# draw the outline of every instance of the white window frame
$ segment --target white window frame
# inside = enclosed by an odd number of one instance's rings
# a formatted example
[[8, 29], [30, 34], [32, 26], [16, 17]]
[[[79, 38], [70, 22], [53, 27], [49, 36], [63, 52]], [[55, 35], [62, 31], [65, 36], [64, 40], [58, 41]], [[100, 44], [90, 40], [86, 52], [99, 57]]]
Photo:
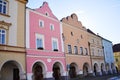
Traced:
[[36, 50], [38, 48], [37, 43], [37, 39], [42, 39], [43, 43], [43, 49], [45, 49], [44, 39], [44, 35], [40, 34], [36, 34], [36, 40], [35, 38], [36, 44]]
[[[6, 44], [6, 30], [5, 29], [0, 29], [2, 31], [3, 30], [5, 31], [5, 33], [0, 32], [0, 35], [4, 34], [5, 35], [5, 40], [4, 43], [2, 43], [2, 38], [1, 38], [1, 41], [0, 44]], [[3, 37], [1, 36], [1, 37]]]
[[53, 41], [56, 41], [57, 43], [57, 48], [59, 52], [59, 48], [58, 39], [56, 38], [52, 38], [52, 50], [54, 51]]
[[[39, 27], [43, 28], [44, 26], [44, 21], [43, 20], [39, 20]], [[40, 23], [42, 22], [42, 27]]]
[[[3, 2], [1, 3], [0, 3], [2, 6], [2, 11], [0, 13], [2, 14], [7, 14], [8, 6], [8, 2], [5, 0], [0, 0]], [[4, 13], [4, 12], [3, 8], [4, 10], [3, 6], [6, 6], [6, 12]], [[6, 2], [6, 4], [3, 3]]]
[[54, 29], [54, 24], [50, 24], [50, 30], [53, 31]]

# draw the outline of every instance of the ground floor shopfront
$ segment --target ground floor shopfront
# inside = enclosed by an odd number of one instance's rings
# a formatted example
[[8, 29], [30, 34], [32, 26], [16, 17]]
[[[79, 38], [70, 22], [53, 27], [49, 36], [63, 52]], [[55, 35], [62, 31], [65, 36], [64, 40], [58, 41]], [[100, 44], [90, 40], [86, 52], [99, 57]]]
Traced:
[[[1, 47], [0, 56], [0, 80], [25, 80], [26, 78], [26, 73], [25, 58], [25, 49], [23, 48], [13, 47], [9, 46], [1, 46], [0, 49]], [[6, 47], [7, 50], [4, 50], [5, 48]]]

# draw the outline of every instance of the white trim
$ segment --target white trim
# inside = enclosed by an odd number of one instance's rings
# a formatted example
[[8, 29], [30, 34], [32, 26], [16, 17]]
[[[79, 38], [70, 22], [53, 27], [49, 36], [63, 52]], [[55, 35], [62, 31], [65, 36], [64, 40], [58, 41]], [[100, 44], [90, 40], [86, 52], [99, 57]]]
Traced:
[[60, 36], [61, 42], [62, 52], [64, 52], [64, 43], [62, 37], [63, 30], [62, 26], [62, 22], [60, 22]]
[[50, 30], [53, 31], [55, 30], [54, 24], [50, 23]]
[[35, 37], [36, 47], [37, 50], [37, 40], [36, 42], [37, 38], [38, 38], [43, 40], [43, 47], [45, 50], [45, 45], [44, 41], [46, 41], [44, 39], [44, 35], [36, 33], [35, 35], [36, 39]]
[[[43, 20], [39, 20], [39, 27], [42, 28], [44, 27], [44, 21]], [[42, 27], [40, 23], [40, 22], [42, 22]]]
[[29, 10], [26, 10], [26, 48], [30, 48], [30, 26], [29, 23], [30, 25], [29, 20], [30, 20], [29, 17]]
[[54, 50], [53, 45], [53, 41], [56, 41], [57, 43], [57, 48], [59, 52], [59, 49], [58, 38], [53, 38], [52, 36], [52, 50]]

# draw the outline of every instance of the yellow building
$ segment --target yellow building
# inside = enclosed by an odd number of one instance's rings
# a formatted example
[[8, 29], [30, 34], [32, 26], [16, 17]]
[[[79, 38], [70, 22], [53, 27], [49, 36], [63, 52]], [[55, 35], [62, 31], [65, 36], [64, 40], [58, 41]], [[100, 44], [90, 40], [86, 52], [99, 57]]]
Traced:
[[113, 44], [113, 49], [115, 61], [115, 63], [117, 71], [119, 71], [120, 73], [120, 44], [115, 44], [114, 46]]
[[69, 75], [72, 79], [73, 78], [77, 75], [82, 75], [86, 76], [90, 74], [91, 73], [92, 73], [91, 69], [91, 65], [89, 53], [88, 42], [87, 29], [84, 27], [82, 25], [80, 21], [78, 21], [78, 18], [76, 14], [72, 14], [71, 16], [66, 17], [61, 20], [62, 24], [63, 35], [62, 33], [62, 35], [64, 43], [64, 48], [66, 59], [67, 68], [69, 73]]
[[28, 0], [0, 0], [0, 7], [1, 5], [0, 10], [0, 80], [25, 80], [26, 78], [25, 74], [26, 74], [25, 57], [25, 29], [24, 31], [25, 27], [25, 9], [27, 1]]
[[106, 74], [105, 71], [105, 64], [103, 51], [102, 42], [102, 38], [97, 35], [89, 29], [87, 29], [88, 33], [89, 46], [91, 58], [92, 70], [94, 71], [94, 75], [102, 75]]

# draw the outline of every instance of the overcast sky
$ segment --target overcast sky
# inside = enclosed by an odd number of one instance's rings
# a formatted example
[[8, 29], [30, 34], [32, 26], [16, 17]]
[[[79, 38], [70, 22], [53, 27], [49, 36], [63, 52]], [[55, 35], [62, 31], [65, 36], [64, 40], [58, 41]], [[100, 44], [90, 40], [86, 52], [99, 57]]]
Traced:
[[33, 9], [38, 8], [42, 5], [44, 1], [48, 2], [49, 6], [51, 9], [54, 15], [60, 20], [64, 17], [70, 16], [72, 13], [76, 13], [78, 17], [79, 21], [81, 21], [83, 26], [85, 26], [85, 27], [90, 29], [97, 34], [97, 33], [101, 36], [113, 42], [113, 44], [120, 43], [120, 0], [28, 0], [29, 2], [27, 3], [27, 7], [28, 7]]

